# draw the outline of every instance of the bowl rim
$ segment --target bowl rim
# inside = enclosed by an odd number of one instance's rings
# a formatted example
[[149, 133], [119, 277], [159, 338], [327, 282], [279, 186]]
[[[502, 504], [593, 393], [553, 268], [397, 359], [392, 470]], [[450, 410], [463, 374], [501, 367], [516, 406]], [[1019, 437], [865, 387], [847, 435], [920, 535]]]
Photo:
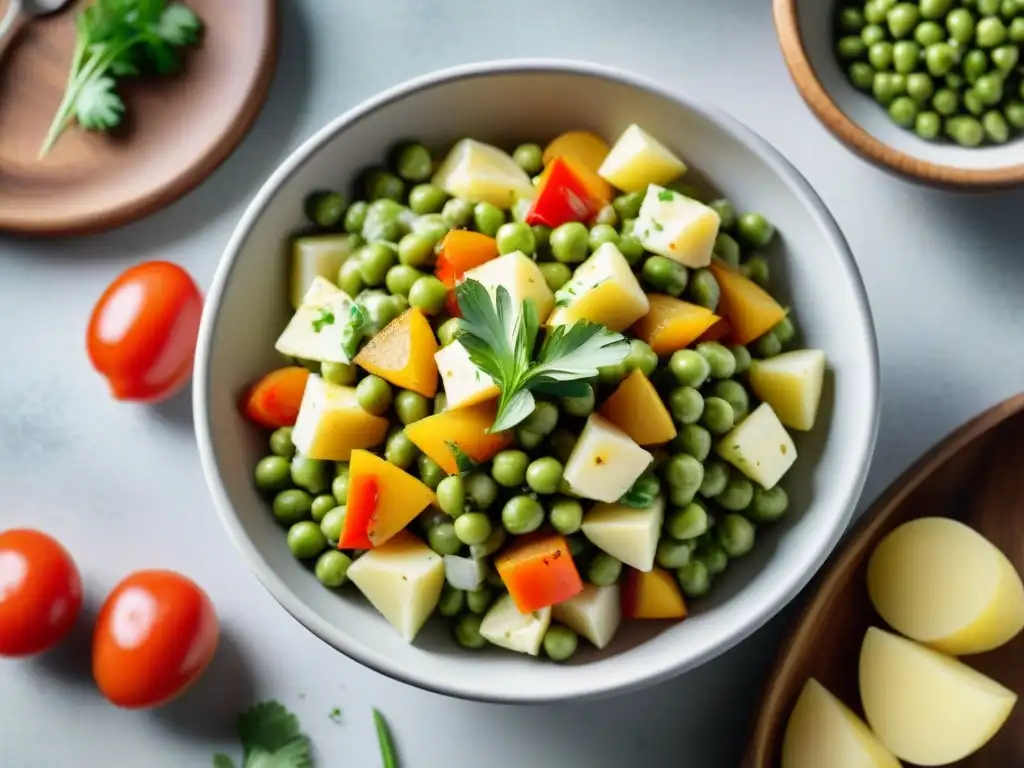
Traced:
[[[851, 150], [863, 158], [913, 180], [926, 182], [939, 186], [980, 191], [1007, 188], [1024, 183], [1024, 162], [990, 169], [972, 169], [931, 162], [907, 154], [881, 141], [848, 117], [835, 103], [824, 87], [807, 56], [797, 16], [797, 0], [773, 0], [773, 13], [776, 30], [785, 64], [803, 100], [829, 132]], [[1016, 140], [1024, 142], [1024, 137]]]
[[[261, 186], [241, 217], [219, 263], [204, 308], [197, 347], [193, 401], [195, 430], [202, 469], [222, 523], [249, 567], [270, 594], [290, 615], [323, 641], [359, 663], [393, 679], [432, 692], [478, 702], [528, 704], [600, 698], [637, 690], [669, 679], [713, 659], [741, 642], [781, 611], [812, 579], [847, 529], [864, 486], [877, 436], [879, 417], [879, 350], [868, 298], [859, 270], [841, 230], [807, 181], [783, 155], [760, 136], [718, 108], [665, 87], [649, 79], [609, 66], [565, 59], [531, 58], [480, 61], [437, 70], [393, 86], [344, 112], [315, 133], [292, 152]], [[856, 468], [842, 497], [842, 507], [829, 534], [801, 550], [805, 559], [771, 587], [772, 596], [725, 629], [717, 632], [687, 657], [668, 657], [638, 673], [634, 666], [613, 676], [588, 674], [583, 666], [573, 685], [557, 690], [488, 693], [484, 688], [463, 689], [456, 674], [442, 680], [407, 669], [397, 669], [388, 657], [349, 639], [300, 600], [263, 557], [245, 531], [220, 474], [214, 454], [209, 402], [211, 353], [222, 297], [236, 263], [255, 223], [282, 186], [314, 154], [350, 124], [409, 95], [449, 82], [506, 74], [583, 75], [636, 88], [695, 111], [740, 142], [752, 148], [791, 190], [829, 241], [849, 279], [859, 311], [860, 329], [868, 350], [864, 380], [869, 411], [859, 426], [857, 451], [847, 464]]]

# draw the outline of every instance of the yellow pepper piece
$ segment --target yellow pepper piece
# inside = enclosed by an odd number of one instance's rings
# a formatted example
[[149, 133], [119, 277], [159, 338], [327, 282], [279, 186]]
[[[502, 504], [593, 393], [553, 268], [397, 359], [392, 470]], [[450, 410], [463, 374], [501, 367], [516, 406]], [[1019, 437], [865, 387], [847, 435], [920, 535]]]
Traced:
[[497, 404], [493, 401], [471, 406], [445, 411], [405, 426], [405, 434], [420, 450], [436, 462], [449, 474], [455, 474], [459, 472], [456, 456], [452, 449], [452, 443], [464, 454], [478, 463], [490, 459], [498, 452], [512, 443], [513, 437], [509, 432], [491, 433], [487, 431], [495, 420]]
[[382, 378], [396, 386], [414, 391], [427, 397], [432, 397], [436, 394], [438, 383], [438, 371], [434, 356], [438, 349], [438, 344], [429, 322], [419, 309], [411, 308], [390, 323], [370, 340], [356, 356], [354, 361], [369, 372]]
[[432, 490], [418, 479], [391, 463], [367, 451], [357, 450], [352, 452], [350, 463], [350, 483], [355, 484], [356, 478], [362, 475], [375, 476], [378, 495], [375, 509], [370, 518], [366, 533], [375, 548], [380, 546], [401, 531], [427, 507], [435, 501], [435, 495]]
[[648, 294], [649, 310], [647, 314], [633, 325], [633, 331], [635, 335], [650, 345], [657, 355], [663, 356], [684, 348], [695, 341], [720, 318], [704, 307], [661, 294]]
[[713, 260], [710, 267], [720, 287], [721, 295], [719, 311], [728, 319], [732, 328], [732, 336], [737, 344], [747, 344], [766, 333], [786, 316], [786, 310], [758, 285], [718, 260]]
[[569, 131], [555, 138], [545, 149], [542, 157], [544, 165], [548, 166], [555, 158], [562, 156], [569, 156], [577, 158], [581, 163], [596, 174], [609, 153], [611, 148], [601, 136], [590, 132], [582, 131]]
[[601, 407], [599, 413], [628, 434], [638, 445], [646, 446], [666, 443], [676, 437], [677, 432], [670, 414], [652, 383], [640, 370], [634, 370], [620, 385]]

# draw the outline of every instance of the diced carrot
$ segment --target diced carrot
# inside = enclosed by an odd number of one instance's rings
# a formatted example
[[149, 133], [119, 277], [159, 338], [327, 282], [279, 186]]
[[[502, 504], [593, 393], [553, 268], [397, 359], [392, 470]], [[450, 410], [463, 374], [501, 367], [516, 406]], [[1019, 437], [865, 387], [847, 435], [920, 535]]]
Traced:
[[747, 344], [766, 333], [786, 316], [786, 310], [762, 288], [725, 263], [715, 259], [709, 266], [719, 284], [721, 295], [719, 311], [730, 323], [733, 336], [737, 344]]
[[350, 477], [348, 496], [342, 533], [338, 543], [338, 549], [370, 549], [374, 546], [368, 534], [368, 526], [377, 512], [380, 489], [377, 476], [370, 474], [358, 474]]
[[659, 356], [668, 355], [693, 343], [720, 319], [713, 313], [704, 307], [661, 294], [649, 294], [649, 312], [634, 324], [632, 330], [635, 335], [650, 345]]
[[442, 241], [435, 273], [439, 279], [445, 280], [437, 271], [441, 266], [454, 272], [454, 277], [457, 281], [468, 270], [479, 266], [497, 257], [499, 253], [495, 239], [480, 233], [467, 230], [450, 230]]
[[627, 618], [640, 619], [684, 619], [687, 614], [685, 602], [675, 578], [672, 574], [662, 569], [655, 567], [651, 572], [645, 572], [629, 569], [623, 582], [620, 593], [622, 615]]
[[268, 428], [277, 428], [295, 425], [310, 371], [302, 366], [288, 366], [268, 373], [255, 383], [247, 392], [243, 398], [242, 409], [245, 416], [255, 423]]
[[522, 613], [538, 610], [569, 599], [583, 590], [583, 583], [574, 562], [566, 539], [562, 535], [552, 534], [521, 538], [495, 559], [495, 566], [518, 610]]

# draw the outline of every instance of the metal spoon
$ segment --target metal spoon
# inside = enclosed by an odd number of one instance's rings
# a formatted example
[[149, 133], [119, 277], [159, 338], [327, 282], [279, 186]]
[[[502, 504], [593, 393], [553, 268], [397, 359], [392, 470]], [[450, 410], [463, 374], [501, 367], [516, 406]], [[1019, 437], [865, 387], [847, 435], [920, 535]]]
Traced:
[[10, 42], [31, 18], [56, 12], [68, 4], [72, 0], [12, 0], [4, 17], [0, 22], [0, 56], [4, 53]]

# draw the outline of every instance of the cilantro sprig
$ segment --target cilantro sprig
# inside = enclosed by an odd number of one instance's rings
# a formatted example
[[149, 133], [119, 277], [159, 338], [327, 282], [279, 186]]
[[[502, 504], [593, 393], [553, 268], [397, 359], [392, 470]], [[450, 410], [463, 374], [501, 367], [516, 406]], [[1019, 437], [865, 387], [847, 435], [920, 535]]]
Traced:
[[582, 321], [552, 329], [535, 355], [539, 324], [537, 309], [532, 299], [524, 301], [520, 307], [514, 308], [508, 291], [500, 285], [496, 290], [493, 302], [486, 288], [477, 281], [468, 278], [457, 286], [456, 293], [461, 313], [459, 339], [474, 365], [493, 379], [500, 391], [496, 419], [489, 431], [499, 432], [513, 427], [528, 417], [535, 407], [533, 392], [566, 397], [578, 397], [587, 394], [584, 379], [596, 376], [598, 368], [620, 364], [629, 353], [629, 343], [622, 335], [611, 331], [602, 325]]
[[199, 17], [185, 5], [159, 0], [95, 0], [76, 17], [76, 41], [68, 80], [63, 99], [56, 113], [40, 152], [41, 158], [50, 151], [62, 133], [75, 121], [85, 130], [104, 131], [120, 125], [126, 106], [116, 90], [116, 78], [149, 73], [168, 76], [180, 68], [179, 49], [197, 44], [203, 26]]
[[[309, 739], [301, 731], [298, 718], [278, 702], [268, 701], [256, 705], [239, 716], [236, 722], [236, 731], [243, 748], [242, 768], [313, 768]], [[235, 762], [226, 755], [218, 754], [213, 759], [214, 768], [235, 768]]]

